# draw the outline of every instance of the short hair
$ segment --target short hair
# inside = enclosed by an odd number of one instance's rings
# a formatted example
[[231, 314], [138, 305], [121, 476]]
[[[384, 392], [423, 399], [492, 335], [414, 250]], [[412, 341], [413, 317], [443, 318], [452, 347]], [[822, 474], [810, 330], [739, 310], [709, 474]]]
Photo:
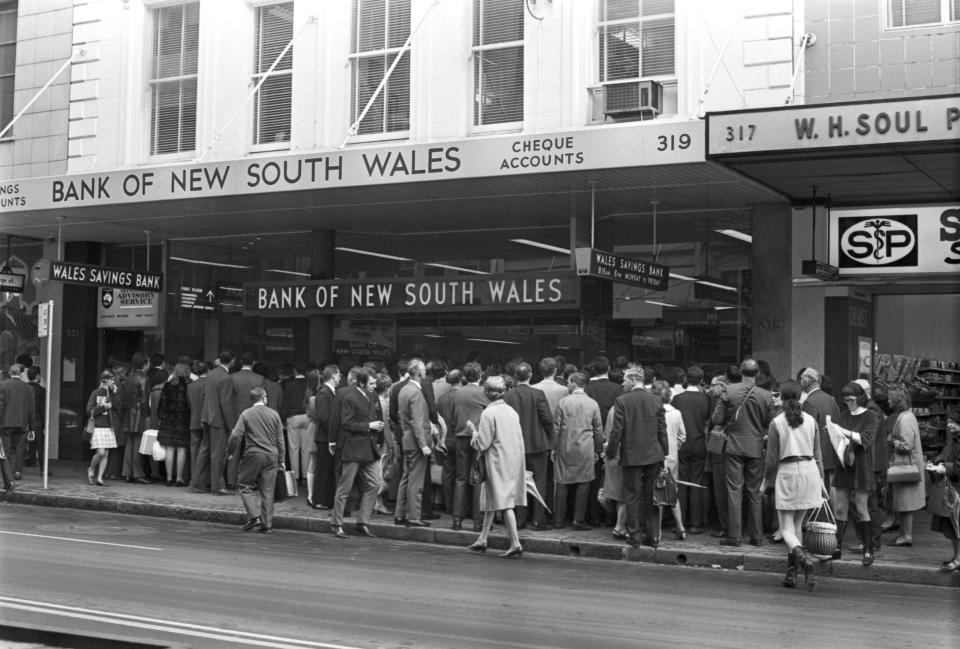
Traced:
[[336, 376], [340, 374], [340, 370], [338, 366], [330, 364], [324, 367], [322, 371], [322, 378], [324, 382], [330, 381]]
[[131, 360], [131, 364], [133, 368], [138, 370], [142, 369], [149, 359], [145, 353], [141, 351], [137, 351], [132, 354]]
[[585, 386], [587, 382], [587, 378], [585, 374], [581, 372], [576, 372], [567, 378], [568, 383], [570, 387], [581, 388]]
[[608, 373], [610, 366], [609, 359], [605, 356], [599, 355], [593, 359], [591, 366], [593, 372], [597, 375]]
[[506, 390], [506, 383], [502, 375], [493, 375], [486, 379], [483, 386], [484, 391], [490, 400], [495, 400], [501, 398]]
[[376, 374], [365, 368], [360, 368], [356, 374], [356, 385], [361, 388], [365, 389], [367, 384], [371, 378]]
[[529, 363], [525, 362], [521, 362], [515, 366], [515, 370], [514, 374], [517, 380], [521, 382], [530, 380], [532, 376], [532, 369]]
[[651, 393], [655, 396], [659, 397], [664, 404], [670, 403], [672, 396], [672, 392], [671, 387], [668, 381], [661, 379], [657, 379], [652, 383]]
[[33, 357], [28, 353], [19, 353], [14, 359], [16, 363], [21, 365], [25, 369], [33, 366]]
[[435, 379], [441, 379], [445, 378], [447, 372], [445, 364], [439, 360], [431, 360], [430, 363], [430, 372], [431, 376]]
[[677, 366], [668, 368], [666, 379], [672, 384], [683, 384], [686, 379], [686, 371], [681, 367]]
[[100, 374], [99, 379], [101, 383], [109, 379], [115, 379], [115, 376], [111, 370], [105, 368]]
[[445, 379], [447, 383], [453, 386], [458, 385], [462, 383], [462, 372], [457, 369], [451, 369], [446, 375]]
[[743, 360], [739, 368], [741, 376], [748, 377], [756, 377], [759, 372], [759, 366], [756, 360], [749, 358]]
[[194, 359], [191, 364], [191, 371], [198, 376], [204, 375], [207, 371], [207, 366], [206, 362], [198, 359]]
[[815, 384], [820, 385], [822, 378], [820, 372], [816, 369], [812, 367], [805, 367], [801, 372], [799, 379], [801, 380], [806, 379]]
[[389, 375], [383, 372], [375, 374], [376, 382], [376, 386], [375, 390], [377, 394], [382, 394], [388, 391], [392, 385], [392, 380]]
[[630, 367], [624, 371], [624, 382], [631, 382], [635, 384], [642, 384], [644, 380], [645, 374], [642, 367], [636, 366], [638, 367]]
[[856, 397], [858, 406], [866, 406], [868, 399], [867, 395], [862, 386], [855, 382], [850, 382], [841, 389], [841, 398]]
[[898, 387], [889, 389], [888, 394], [888, 403], [893, 413], [898, 413], [908, 411], [912, 406], [912, 401], [910, 389]]
[[9, 367], [9, 374], [12, 376], [20, 376], [23, 371], [23, 366], [18, 363], [15, 363]]
[[251, 402], [256, 403], [264, 400], [267, 398], [267, 394], [265, 390], [261, 387], [255, 387], [250, 390], [249, 395]]
[[252, 351], [249, 350], [242, 353], [240, 358], [242, 366], [252, 366], [256, 360], [255, 356]]
[[151, 366], [159, 366], [163, 364], [165, 360], [164, 354], [160, 352], [156, 352], [150, 355], [150, 362]]
[[694, 365], [686, 369], [686, 378], [689, 385], [699, 385], [703, 382], [704, 376], [703, 370], [698, 365]]
[[39, 368], [35, 366], [29, 366], [26, 371], [27, 377], [30, 381], [36, 381], [40, 374]]
[[468, 383], [475, 383], [479, 381], [482, 375], [482, 370], [478, 362], [467, 362], [463, 368], [463, 376]]
[[292, 363], [288, 362], [283, 362], [285, 363], [280, 364], [278, 370], [278, 375], [282, 377], [290, 377], [294, 376], [294, 367]]
[[411, 359], [407, 365], [407, 373], [411, 375], [416, 375], [420, 377], [425, 377], [426, 373], [426, 369], [424, 364], [422, 360], [414, 358], [416, 359]]
[[233, 352], [229, 350], [222, 350], [218, 356], [218, 359], [222, 365], [226, 366], [232, 363], [234, 356]]
[[557, 370], [557, 364], [555, 359], [551, 357], [544, 357], [539, 364], [539, 369], [542, 376], [547, 377], [553, 376]]

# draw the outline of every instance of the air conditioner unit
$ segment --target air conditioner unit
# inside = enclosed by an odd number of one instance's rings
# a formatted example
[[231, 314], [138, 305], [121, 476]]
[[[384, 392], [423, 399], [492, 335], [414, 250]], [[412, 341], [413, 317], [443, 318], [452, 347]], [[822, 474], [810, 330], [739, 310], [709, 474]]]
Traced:
[[603, 112], [607, 117], [614, 118], [637, 116], [654, 116], [662, 113], [663, 90], [661, 85], [655, 81], [639, 81], [615, 82], [603, 84], [604, 92]]

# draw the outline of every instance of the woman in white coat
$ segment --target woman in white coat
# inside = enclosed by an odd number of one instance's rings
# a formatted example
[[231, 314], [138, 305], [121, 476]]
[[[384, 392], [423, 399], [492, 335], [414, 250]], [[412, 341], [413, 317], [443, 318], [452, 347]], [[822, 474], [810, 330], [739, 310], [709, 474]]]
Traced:
[[518, 413], [501, 399], [507, 388], [502, 376], [491, 376], [484, 382], [484, 393], [490, 401], [481, 414], [478, 429], [473, 432], [471, 446], [484, 455], [487, 477], [481, 486], [480, 507], [484, 514], [482, 530], [476, 542], [470, 546], [471, 551], [484, 552], [487, 548], [487, 540], [496, 511], [504, 511], [503, 517], [510, 539], [510, 549], [498, 556], [505, 558], [522, 556], [523, 549], [519, 541], [514, 508], [526, 504], [525, 450]]
[[890, 545], [908, 547], [912, 545], [912, 536], [914, 516], [916, 511], [926, 506], [926, 498], [924, 476], [925, 461], [921, 444], [918, 420], [912, 411], [910, 395], [904, 389], [890, 389], [889, 394], [889, 405], [896, 418], [890, 437], [892, 452], [890, 459], [890, 465], [913, 465], [917, 467], [920, 479], [914, 482], [892, 482], [888, 484], [892, 497], [892, 510], [900, 520], [900, 534]]

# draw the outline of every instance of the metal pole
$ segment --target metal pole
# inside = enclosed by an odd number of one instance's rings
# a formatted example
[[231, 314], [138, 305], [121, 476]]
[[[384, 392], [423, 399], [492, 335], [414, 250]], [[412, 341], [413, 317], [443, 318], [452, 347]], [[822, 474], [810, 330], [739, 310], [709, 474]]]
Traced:
[[789, 88], [789, 93], [785, 101], [786, 104], [792, 104], [795, 98], [794, 90], [799, 73], [802, 68], [806, 49], [811, 46], [816, 42], [816, 36], [812, 33], [807, 32], [803, 35], [800, 42], [800, 50], [796, 69], [794, 71]]
[[51, 378], [52, 374], [53, 352], [53, 337], [52, 333], [54, 310], [54, 300], [48, 301], [47, 328], [47, 346], [45, 375], [47, 382], [47, 386], [45, 404], [45, 413], [43, 463], [43, 488], [48, 489], [49, 465], [49, 457], [50, 435], [49, 422], [53, 421], [52, 414], [52, 399], [51, 395], [52, 389]]
[[70, 56], [50, 78], [42, 88], [41, 88], [0, 132], [0, 139], [4, 136], [20, 118], [36, 101], [47, 89], [60, 74], [72, 63], [75, 56], [85, 54], [85, 50], [80, 50]]

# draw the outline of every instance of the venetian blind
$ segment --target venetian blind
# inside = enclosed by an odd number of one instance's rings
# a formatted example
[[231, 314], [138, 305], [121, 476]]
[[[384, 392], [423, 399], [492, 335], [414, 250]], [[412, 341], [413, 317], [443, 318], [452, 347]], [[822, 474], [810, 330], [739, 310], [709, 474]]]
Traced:
[[153, 53], [151, 83], [151, 155], [157, 155], [195, 150], [197, 99], [197, 74], [199, 35], [199, 3], [190, 3], [154, 9], [153, 19]]
[[[368, 103], [410, 34], [410, 0], [354, 0], [353, 10], [352, 61], [352, 88], [351, 107], [353, 121], [357, 120]], [[408, 50], [403, 55], [383, 89], [374, 101], [358, 128], [358, 134], [380, 133], [409, 130], [410, 84], [410, 54]]]
[[599, 78], [601, 82], [675, 75], [675, 27], [674, 0], [601, 0], [601, 23], [599, 27]]
[[928, 24], [936, 24], [942, 22], [941, 9], [944, 0], [889, 0], [890, 7], [889, 26], [894, 27], [899, 27]]
[[[254, 100], [253, 145], [280, 142], [289, 142], [291, 121], [293, 46], [284, 55], [256, 94]], [[293, 37], [293, 2], [275, 5], [256, 7], [256, 22], [254, 74], [251, 83], [258, 84]]]
[[524, 0], [473, 0], [473, 19], [472, 50], [474, 65], [474, 125], [494, 124], [523, 121], [524, 63]]
[[16, 53], [18, 2], [0, 2], [0, 130], [7, 126], [14, 117], [14, 98]]

